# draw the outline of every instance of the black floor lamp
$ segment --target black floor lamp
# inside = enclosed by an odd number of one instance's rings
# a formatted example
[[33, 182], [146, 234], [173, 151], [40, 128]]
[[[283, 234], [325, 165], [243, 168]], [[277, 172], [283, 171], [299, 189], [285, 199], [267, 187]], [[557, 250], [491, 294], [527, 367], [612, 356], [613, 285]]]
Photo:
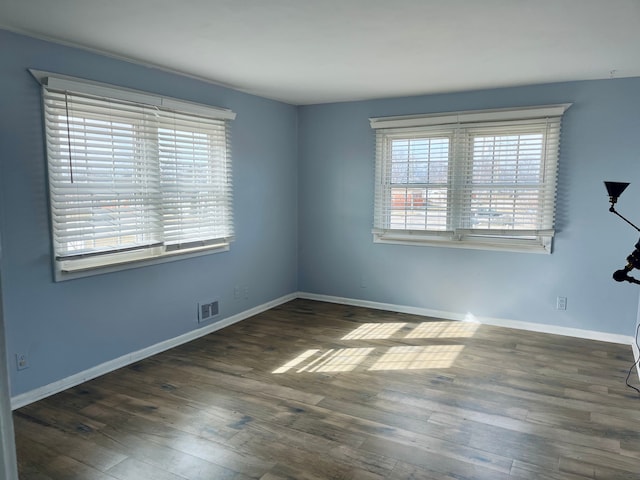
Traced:
[[[626, 258], [627, 264], [623, 269], [618, 270], [613, 273], [613, 279], [619, 282], [626, 281], [631, 283], [640, 284], [640, 281], [628, 274], [633, 269], [640, 269], [640, 239], [635, 245], [635, 250]], [[604, 183], [609, 196], [610, 206], [609, 211], [613, 213], [640, 232], [640, 228], [616, 211], [615, 206], [619, 197], [628, 186], [630, 183], [620, 182], [615, 182], [605, 181]]]
[[[613, 273], [613, 279], [619, 282], [626, 281], [636, 284], [640, 284], [640, 281], [628, 274], [631, 270], [640, 268], [640, 239], [635, 245], [634, 251], [626, 258], [627, 263], [624, 268]], [[640, 231], [638, 227], [631, 222], [615, 210], [615, 205], [619, 197], [630, 183], [620, 182], [612, 182], [604, 181], [609, 196], [610, 206], [609, 211], [615, 214], [621, 218], [627, 223], [636, 229], [636, 231]], [[631, 388], [640, 393], [639, 389], [629, 383], [632, 371], [635, 366], [637, 370], [640, 363], [640, 357], [632, 365], [629, 370], [625, 381], [626, 385]], [[640, 321], [636, 328], [635, 344], [640, 350], [640, 345], [638, 338], [640, 331]]]

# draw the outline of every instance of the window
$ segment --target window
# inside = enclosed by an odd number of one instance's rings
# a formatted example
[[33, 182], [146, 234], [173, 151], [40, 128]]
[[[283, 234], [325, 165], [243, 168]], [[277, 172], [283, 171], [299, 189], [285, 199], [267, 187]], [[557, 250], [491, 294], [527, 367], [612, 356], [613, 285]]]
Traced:
[[548, 106], [416, 116], [371, 118], [371, 126], [376, 132], [376, 175], [373, 236], [375, 242], [436, 245], [473, 248], [550, 252], [554, 225], [556, 182], [561, 117], [570, 104]]
[[73, 277], [74, 273], [142, 261], [227, 249], [233, 238], [231, 166], [228, 122], [236, 116], [229, 111], [73, 79], [32, 72], [42, 82], [45, 121], [53, 246], [58, 278]]

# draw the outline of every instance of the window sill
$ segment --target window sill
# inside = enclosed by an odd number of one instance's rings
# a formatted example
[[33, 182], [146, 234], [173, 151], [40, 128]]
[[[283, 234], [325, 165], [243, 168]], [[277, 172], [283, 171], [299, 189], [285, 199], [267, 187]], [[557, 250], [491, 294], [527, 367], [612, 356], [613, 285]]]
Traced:
[[74, 265], [69, 265], [70, 262], [58, 261], [54, 261], [55, 275], [54, 280], [57, 282], [114, 272], [186, 259], [210, 254], [224, 252], [229, 250], [229, 243], [199, 247], [189, 249], [164, 252], [160, 254], [138, 253], [121, 257], [117, 259], [112, 257], [108, 259], [97, 257], [92, 258], [85, 261], [76, 261]]
[[449, 235], [437, 236], [427, 236], [422, 234], [397, 232], [389, 232], [381, 233], [373, 232], [373, 239], [374, 243], [432, 247], [455, 248], [524, 253], [552, 254], [552, 237], [540, 237], [532, 239], [493, 238], [468, 236], [458, 239], [453, 238]]

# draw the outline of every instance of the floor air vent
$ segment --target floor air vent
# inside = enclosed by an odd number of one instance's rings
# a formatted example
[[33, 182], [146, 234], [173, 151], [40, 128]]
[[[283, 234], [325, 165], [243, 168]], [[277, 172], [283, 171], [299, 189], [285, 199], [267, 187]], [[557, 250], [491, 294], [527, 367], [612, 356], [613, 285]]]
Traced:
[[217, 316], [219, 312], [219, 308], [218, 301], [214, 301], [207, 303], [199, 303], [198, 316], [198, 323], [206, 322]]

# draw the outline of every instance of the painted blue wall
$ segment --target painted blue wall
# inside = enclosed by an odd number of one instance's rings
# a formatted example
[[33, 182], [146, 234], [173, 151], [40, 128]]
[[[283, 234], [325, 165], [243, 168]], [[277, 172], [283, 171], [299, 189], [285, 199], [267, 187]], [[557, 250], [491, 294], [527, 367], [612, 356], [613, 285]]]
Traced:
[[[610, 213], [602, 180], [625, 180], [633, 182], [618, 204], [619, 210], [640, 221], [640, 78], [543, 85], [393, 99], [309, 106], [299, 108], [299, 290], [307, 292], [437, 310], [445, 312], [570, 327], [626, 335], [633, 334], [638, 304], [638, 286], [617, 284], [610, 279], [613, 271], [623, 266], [637, 239], [635, 231]], [[557, 232], [553, 254], [547, 255], [444, 248], [373, 244], [371, 235], [374, 181], [374, 135], [367, 118], [371, 117], [549, 104], [570, 102], [574, 103], [564, 116], [558, 192]], [[556, 311], [556, 296], [568, 297], [567, 311]]]
[[[2, 279], [6, 334], [13, 396], [22, 393], [197, 328], [196, 314], [198, 301], [219, 300], [222, 319], [293, 292], [297, 290], [297, 113], [295, 107], [165, 72], [6, 32], [0, 31], [0, 191], [3, 252]], [[61, 73], [231, 109], [238, 114], [232, 125], [232, 141], [236, 240], [227, 252], [58, 283], [52, 279], [44, 149], [39, 86], [29, 74], [27, 67]], [[13, 358], [16, 352], [28, 353], [30, 368], [17, 372]], [[235, 285], [243, 287], [240, 299], [234, 296]], [[244, 286], [248, 287], [249, 297], [244, 299]]]

